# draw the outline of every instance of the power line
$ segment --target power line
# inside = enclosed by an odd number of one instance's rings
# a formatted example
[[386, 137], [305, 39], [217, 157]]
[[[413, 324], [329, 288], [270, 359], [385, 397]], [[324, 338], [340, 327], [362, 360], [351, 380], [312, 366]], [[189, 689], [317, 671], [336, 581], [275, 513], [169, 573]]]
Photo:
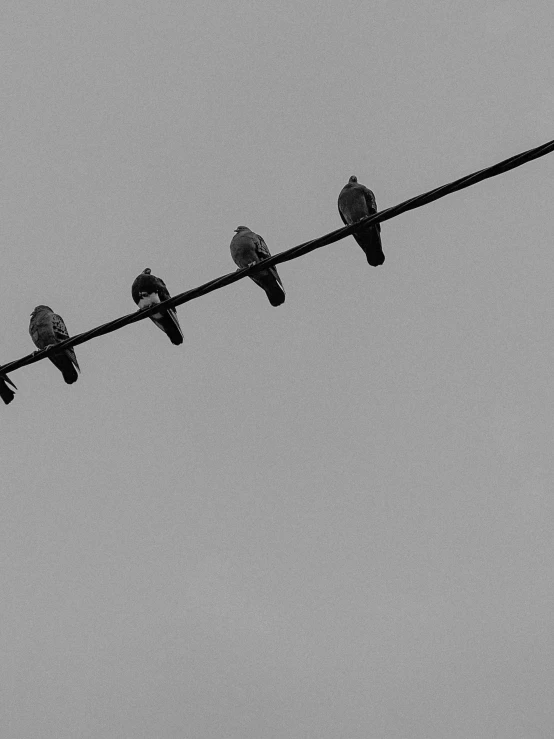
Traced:
[[361, 220], [352, 225], [340, 228], [323, 236], [299, 245], [270, 257], [250, 267], [241, 269], [210, 281], [200, 286], [174, 296], [165, 301], [145, 309], [123, 316], [40, 351], [32, 353], [0, 367], [0, 374], [4, 374], [45, 359], [52, 354], [71, 346], [76, 346], [97, 337], [110, 333], [128, 325], [144, 319], [164, 309], [178, 306], [240, 280], [262, 269], [292, 260], [340, 240], [368, 225], [389, 220], [403, 213], [423, 206], [449, 194], [464, 189], [484, 180], [501, 174], [554, 151], [554, 140], [533, 149], [511, 157], [496, 164], [439, 187]]

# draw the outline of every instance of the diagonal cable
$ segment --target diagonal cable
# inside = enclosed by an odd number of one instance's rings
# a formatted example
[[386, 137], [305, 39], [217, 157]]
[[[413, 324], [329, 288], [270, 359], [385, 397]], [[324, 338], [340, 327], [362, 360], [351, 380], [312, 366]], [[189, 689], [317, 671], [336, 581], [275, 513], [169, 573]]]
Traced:
[[144, 319], [161, 310], [180, 305], [233, 283], [262, 269], [292, 260], [340, 240], [348, 236], [366, 226], [391, 219], [405, 212], [424, 206], [449, 194], [464, 189], [484, 180], [501, 174], [554, 151], [554, 140], [509, 158], [498, 163], [412, 198], [361, 220], [352, 225], [344, 227], [265, 259], [253, 266], [235, 271], [210, 281], [200, 286], [174, 296], [167, 300], [143, 310], [139, 310], [72, 337], [46, 349], [34, 352], [0, 367], [0, 373], [4, 374], [39, 361], [70, 346], [76, 346], [97, 337], [110, 333], [128, 325]]

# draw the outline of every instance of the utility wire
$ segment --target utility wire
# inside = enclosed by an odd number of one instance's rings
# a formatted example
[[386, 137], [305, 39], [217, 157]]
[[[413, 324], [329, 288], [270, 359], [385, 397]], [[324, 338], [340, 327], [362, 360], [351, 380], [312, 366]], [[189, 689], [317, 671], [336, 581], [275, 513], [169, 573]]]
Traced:
[[200, 286], [174, 296], [167, 300], [143, 310], [139, 310], [67, 339], [46, 349], [34, 352], [0, 367], [0, 374], [4, 374], [39, 361], [66, 348], [84, 343], [94, 338], [99, 337], [146, 318], [165, 309], [178, 306], [247, 277], [260, 270], [301, 257], [317, 249], [334, 243], [369, 225], [391, 219], [403, 213], [430, 203], [451, 193], [464, 189], [484, 180], [501, 174], [554, 151], [554, 139], [540, 146], [509, 158], [498, 163], [422, 194], [349, 225], [265, 259], [254, 265], [212, 280]]

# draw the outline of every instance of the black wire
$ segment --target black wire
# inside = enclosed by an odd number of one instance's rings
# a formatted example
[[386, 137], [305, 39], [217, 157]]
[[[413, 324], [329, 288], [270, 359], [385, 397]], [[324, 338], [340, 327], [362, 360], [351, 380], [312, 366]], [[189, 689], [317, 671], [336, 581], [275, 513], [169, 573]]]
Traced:
[[97, 337], [113, 332], [125, 326], [144, 319], [161, 310], [180, 305], [240, 280], [262, 269], [292, 260], [340, 240], [368, 225], [389, 220], [403, 213], [430, 203], [451, 193], [464, 189], [484, 180], [501, 174], [554, 151], [554, 140], [533, 149], [511, 157], [496, 164], [410, 199], [359, 221], [352, 225], [340, 228], [323, 236], [299, 245], [270, 257], [250, 267], [241, 269], [210, 281], [200, 286], [174, 296], [163, 302], [116, 319], [83, 333], [74, 336], [47, 349], [35, 352], [0, 367], [0, 374], [4, 374], [39, 361], [70, 346], [76, 346]]

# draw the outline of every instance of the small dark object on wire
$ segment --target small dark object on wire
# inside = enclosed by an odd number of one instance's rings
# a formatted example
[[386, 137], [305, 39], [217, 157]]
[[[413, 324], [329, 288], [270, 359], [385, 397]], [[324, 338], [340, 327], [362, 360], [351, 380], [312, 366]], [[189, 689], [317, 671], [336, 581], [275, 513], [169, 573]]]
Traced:
[[[270, 257], [270, 252], [263, 238], [244, 226], [238, 226], [231, 241], [230, 248], [232, 258], [239, 269], [246, 268]], [[285, 291], [275, 266], [266, 270], [260, 271], [250, 277], [254, 282], [265, 291], [270, 304], [274, 307], [282, 305], [285, 301]]]
[[[132, 287], [132, 296], [135, 303], [142, 309], [162, 302], [170, 298], [170, 294], [163, 280], [151, 274], [151, 268], [146, 268], [134, 281]], [[167, 335], [173, 345], [179, 345], [183, 343], [184, 337], [177, 316], [175, 307], [166, 311], [150, 315], [151, 320]]]
[[14, 390], [17, 390], [17, 388], [13, 382], [5, 375], [0, 377], [0, 396], [3, 401], [6, 405], [10, 403], [14, 398], [15, 395]]
[[[340, 217], [345, 225], [350, 225], [378, 212], [374, 193], [359, 182], [354, 174], [341, 191], [338, 198], [338, 208]], [[365, 253], [368, 264], [374, 267], [382, 265], [385, 261], [385, 256], [383, 252], [380, 233], [382, 227], [377, 223], [357, 232], [353, 232], [353, 237]]]
[[[54, 313], [50, 307], [43, 305], [36, 307], [31, 315], [29, 330], [33, 342], [40, 349], [62, 343], [70, 337], [62, 317]], [[50, 361], [60, 370], [66, 383], [71, 385], [78, 380], [79, 365], [73, 348], [69, 347], [61, 351], [57, 351], [49, 357]]]

